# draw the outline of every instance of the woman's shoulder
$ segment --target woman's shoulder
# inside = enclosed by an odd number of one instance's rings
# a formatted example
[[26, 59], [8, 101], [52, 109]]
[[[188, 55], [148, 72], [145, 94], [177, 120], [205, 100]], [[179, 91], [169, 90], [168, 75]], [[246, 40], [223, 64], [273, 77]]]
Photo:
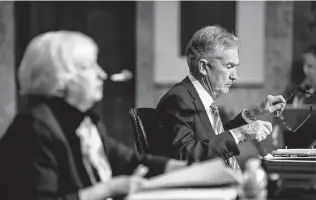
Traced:
[[31, 107], [32, 108], [26, 108], [17, 113], [13, 120], [9, 126], [5, 134], [12, 135], [16, 137], [25, 138], [45, 138], [51, 140], [54, 138], [54, 132], [52, 128], [49, 124], [49, 119], [45, 117], [41, 114], [42, 110], [37, 110]]

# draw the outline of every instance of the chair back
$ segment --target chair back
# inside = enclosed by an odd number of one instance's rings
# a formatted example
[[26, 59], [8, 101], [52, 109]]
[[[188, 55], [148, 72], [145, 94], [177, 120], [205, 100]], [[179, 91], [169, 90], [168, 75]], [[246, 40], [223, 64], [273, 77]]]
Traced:
[[311, 149], [316, 148], [316, 140], [314, 141], [310, 144], [308, 148]]
[[134, 108], [129, 111], [131, 123], [133, 127], [133, 130], [136, 147], [138, 152], [142, 155], [148, 153], [149, 149], [148, 141], [147, 138], [150, 133], [157, 130], [156, 114], [156, 110], [153, 108]]

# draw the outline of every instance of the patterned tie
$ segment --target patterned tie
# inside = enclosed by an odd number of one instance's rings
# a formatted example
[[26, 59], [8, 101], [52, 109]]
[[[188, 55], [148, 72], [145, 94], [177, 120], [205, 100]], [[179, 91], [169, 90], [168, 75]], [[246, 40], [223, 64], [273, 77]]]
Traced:
[[[213, 126], [216, 135], [220, 134], [225, 131], [224, 130], [221, 119], [219, 113], [218, 107], [214, 104], [212, 104], [211, 107], [211, 111], [212, 111], [214, 127]], [[233, 156], [229, 158], [228, 159], [228, 164], [230, 165], [232, 169], [236, 170], [240, 170], [240, 167], [235, 157]]]

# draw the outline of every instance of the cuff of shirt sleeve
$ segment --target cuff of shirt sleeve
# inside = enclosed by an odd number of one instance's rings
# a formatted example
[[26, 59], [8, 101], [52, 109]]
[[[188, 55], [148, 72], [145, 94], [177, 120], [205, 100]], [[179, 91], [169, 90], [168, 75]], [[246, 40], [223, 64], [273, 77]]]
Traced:
[[234, 135], [236, 134], [232, 131], [230, 129], [229, 131], [233, 137], [236, 143], [237, 144], [241, 143], [240, 142], [237, 136], [238, 135]]
[[249, 124], [250, 123], [252, 123], [257, 120], [255, 119], [250, 119], [246, 117], [245, 113], [246, 109], [244, 109], [241, 114], [242, 117], [245, 122]]
[[236, 129], [233, 129], [229, 130], [229, 131], [235, 140], [237, 144], [242, 143], [240, 142], [244, 142], [248, 140], [246, 136], [238, 131], [234, 130]]

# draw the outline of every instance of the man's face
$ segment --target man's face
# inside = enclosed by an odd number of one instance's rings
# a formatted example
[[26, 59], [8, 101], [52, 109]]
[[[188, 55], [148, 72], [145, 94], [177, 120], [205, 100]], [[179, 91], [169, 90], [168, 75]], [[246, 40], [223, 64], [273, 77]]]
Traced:
[[217, 98], [222, 95], [228, 93], [230, 88], [233, 83], [233, 81], [237, 79], [236, 67], [240, 66], [239, 65], [239, 61], [238, 50], [237, 48], [232, 48], [223, 51], [219, 53], [219, 57], [215, 59], [211, 67], [210, 66], [207, 74], [209, 74], [207, 76], [209, 80], [212, 92], [212, 97]]
[[303, 56], [304, 60], [304, 64], [303, 67], [304, 73], [306, 77], [306, 80], [304, 81], [308, 82], [306, 83], [313, 87], [316, 87], [316, 55], [315, 57], [312, 53], [308, 53]]

